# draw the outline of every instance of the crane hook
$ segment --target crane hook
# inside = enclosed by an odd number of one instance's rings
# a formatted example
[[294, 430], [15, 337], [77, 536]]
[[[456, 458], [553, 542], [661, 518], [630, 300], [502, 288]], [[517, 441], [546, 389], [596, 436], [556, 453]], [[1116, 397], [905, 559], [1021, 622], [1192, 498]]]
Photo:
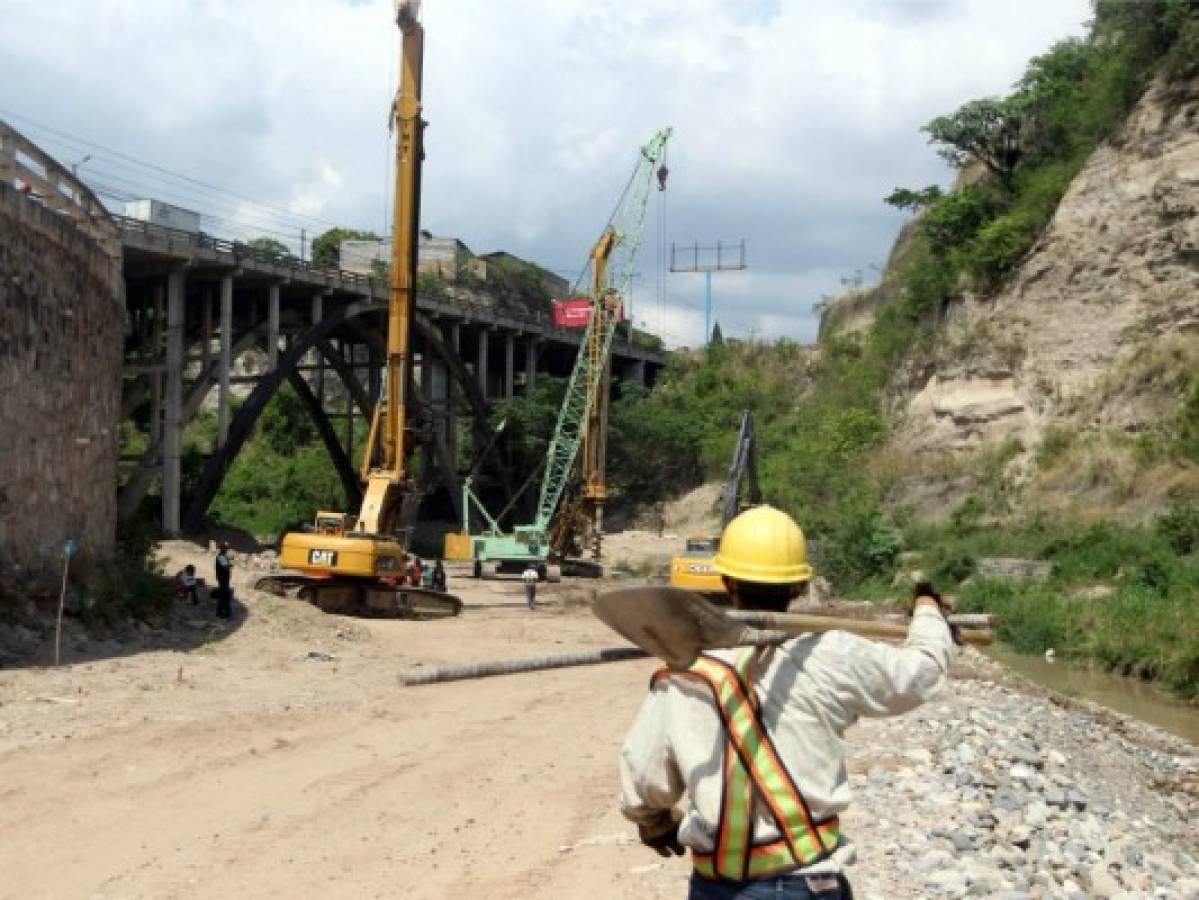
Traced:
[[669, 169], [663, 162], [657, 170], [658, 188], [659, 191], [665, 191], [667, 179], [669, 175]]

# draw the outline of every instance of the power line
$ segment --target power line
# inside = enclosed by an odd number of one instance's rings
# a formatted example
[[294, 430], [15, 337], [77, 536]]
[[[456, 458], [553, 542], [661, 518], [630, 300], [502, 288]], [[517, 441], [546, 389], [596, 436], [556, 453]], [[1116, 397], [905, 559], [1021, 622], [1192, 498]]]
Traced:
[[[196, 210], [203, 218], [242, 225], [247, 228], [290, 237], [298, 238], [302, 226], [292, 223], [260, 218], [246, 214], [242, 209], [236, 209], [230, 212], [200, 208]], [[88, 184], [94, 184], [96, 178], [102, 179], [107, 187], [134, 191], [127, 200], [138, 199], [138, 194], [152, 193], [160, 199], [181, 204], [195, 205], [194, 195], [175, 193], [175, 189], [171, 188], [164, 191], [156, 188], [149, 192], [143, 191], [144, 185], [129, 179], [120, 174], [98, 169], [89, 176], [81, 178]], [[286, 231], [278, 230], [289, 226], [292, 230]]]
[[0, 109], [0, 115], [17, 120], [35, 128], [95, 151], [103, 153], [210, 191], [225, 195], [234, 199], [290, 216], [331, 227], [338, 227], [337, 223], [319, 217], [297, 212], [275, 204], [257, 200], [208, 182], [157, 165], [59, 129], [28, 117], [8, 110]]
[[[211, 212], [235, 216], [249, 227], [257, 227], [269, 230], [283, 227], [292, 229], [298, 234], [305, 224], [278, 216], [268, 211], [261, 212], [251, 207], [248, 213], [246, 206], [221, 197], [208, 196], [203, 192], [197, 193], [168, 182], [161, 186], [150, 181], [163, 181], [160, 176], [143, 172], [135, 168], [104, 157], [96, 157], [95, 161], [106, 166], [115, 166], [121, 169], [120, 173], [89, 167], [90, 171], [79, 172], [76, 176], [89, 185], [94, 185], [96, 176], [107, 179], [111, 188], [111, 182], [118, 182], [135, 195], [124, 199], [133, 200], [148, 195], [189, 206], [200, 205], [198, 211], [203, 215], [207, 214], [205, 207], [209, 204], [217, 206]], [[43, 142], [75, 150], [69, 143], [55, 138], [48, 138]]]

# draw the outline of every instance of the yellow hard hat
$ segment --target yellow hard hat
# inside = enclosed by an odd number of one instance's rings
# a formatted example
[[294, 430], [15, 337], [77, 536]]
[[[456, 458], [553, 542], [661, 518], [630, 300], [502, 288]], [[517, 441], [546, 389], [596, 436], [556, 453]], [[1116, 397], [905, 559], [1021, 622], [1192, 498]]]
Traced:
[[713, 566], [719, 573], [737, 580], [767, 584], [787, 584], [808, 581], [812, 576], [812, 570], [806, 559], [806, 543], [802, 531], [791, 517], [778, 509], [764, 505], [747, 510], [732, 520], [723, 533]]

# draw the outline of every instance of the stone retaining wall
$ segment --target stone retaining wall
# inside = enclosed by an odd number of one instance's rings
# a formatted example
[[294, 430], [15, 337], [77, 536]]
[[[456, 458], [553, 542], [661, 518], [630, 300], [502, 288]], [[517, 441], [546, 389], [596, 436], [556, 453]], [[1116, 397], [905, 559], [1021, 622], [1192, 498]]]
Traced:
[[0, 182], [0, 565], [32, 570], [56, 569], [64, 539], [75, 538], [85, 556], [109, 556], [115, 547], [117, 454], [124, 319], [119, 260], [113, 260], [67, 218]]

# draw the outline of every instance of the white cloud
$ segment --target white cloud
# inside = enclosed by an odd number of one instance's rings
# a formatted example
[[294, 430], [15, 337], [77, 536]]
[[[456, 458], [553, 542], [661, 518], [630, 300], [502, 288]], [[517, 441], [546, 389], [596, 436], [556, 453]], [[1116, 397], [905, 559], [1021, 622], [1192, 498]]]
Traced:
[[[616, 199], [641, 144], [659, 125], [674, 125], [666, 235], [676, 241], [746, 238], [752, 269], [716, 279], [716, 318], [728, 334], [745, 330], [810, 339], [816, 328], [809, 308], [844, 275], [882, 261], [899, 221], [879, 200], [897, 185], [920, 185], [949, 177], [917, 129], [923, 123], [971, 98], [1007, 91], [1029, 57], [1080, 28], [1090, 11], [1087, 0], [843, 0], [704, 0], [598, 4], [581, 0], [431, 0], [423, 5], [427, 33], [424, 110], [429, 123], [422, 210], [425, 228], [460, 236], [478, 251], [507, 248], [557, 269], [577, 270]], [[298, 213], [380, 232], [389, 203], [387, 117], [395, 74], [392, 0], [287, 0], [159, 2], [148, 0], [93, 0], [85, 14], [74, 0], [8, 0], [0, 43], [0, 108]], [[637, 303], [684, 343], [702, 332], [702, 281], [671, 276], [667, 298], [656, 298], [651, 211]], [[109, 160], [85, 166], [88, 176], [131, 192], [168, 192], [168, 181]], [[176, 188], [175, 200], [224, 217], [251, 217], [247, 207], [199, 188]], [[82, 148], [29, 127], [30, 134], [69, 163], [82, 155]], [[299, 227], [259, 210], [254, 220], [284, 232]]]

